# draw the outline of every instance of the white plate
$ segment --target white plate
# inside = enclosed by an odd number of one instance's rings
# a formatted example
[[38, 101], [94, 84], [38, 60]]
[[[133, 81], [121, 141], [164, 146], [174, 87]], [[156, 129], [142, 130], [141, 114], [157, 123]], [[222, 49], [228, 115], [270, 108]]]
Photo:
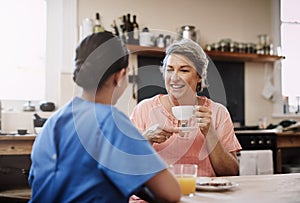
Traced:
[[[221, 178], [217, 178], [199, 177], [201, 178], [197, 178], [196, 188], [197, 190], [214, 191], [222, 191], [231, 189], [237, 187], [238, 185], [237, 183], [229, 181], [228, 179]], [[225, 184], [227, 185], [222, 185], [218, 186], [208, 185], [211, 184], [216, 184], [219, 183]]]
[[179, 130], [182, 132], [190, 132], [195, 130], [199, 128], [197, 127], [179, 127]]

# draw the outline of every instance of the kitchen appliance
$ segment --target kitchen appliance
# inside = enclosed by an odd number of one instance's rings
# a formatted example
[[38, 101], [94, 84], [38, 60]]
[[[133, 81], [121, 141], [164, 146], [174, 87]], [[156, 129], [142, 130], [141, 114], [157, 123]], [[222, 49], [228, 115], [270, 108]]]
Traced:
[[277, 171], [277, 167], [276, 146], [276, 135], [277, 129], [267, 129], [265, 130], [241, 130], [235, 131], [235, 133], [242, 147], [242, 150], [248, 150], [246, 151], [255, 150], [270, 150], [272, 151], [273, 163], [273, 171], [275, 172]]
[[190, 39], [196, 42], [197, 42], [198, 38], [197, 40], [197, 32], [195, 26], [189, 25], [184, 25], [186, 26], [182, 26], [178, 31], [179, 37], [181, 40], [182, 38], [186, 39]]

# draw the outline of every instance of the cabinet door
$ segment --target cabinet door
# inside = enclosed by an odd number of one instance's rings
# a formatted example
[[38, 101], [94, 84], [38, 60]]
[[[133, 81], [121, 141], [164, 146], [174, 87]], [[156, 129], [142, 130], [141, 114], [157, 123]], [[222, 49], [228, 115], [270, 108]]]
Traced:
[[142, 101], [144, 99], [149, 98], [161, 93], [161, 94], [165, 94], [167, 93], [165, 87], [163, 77], [161, 72], [160, 71], [160, 66], [162, 62], [163, 58], [157, 57], [138, 56], [138, 80], [137, 78], [138, 84], [138, 102]]

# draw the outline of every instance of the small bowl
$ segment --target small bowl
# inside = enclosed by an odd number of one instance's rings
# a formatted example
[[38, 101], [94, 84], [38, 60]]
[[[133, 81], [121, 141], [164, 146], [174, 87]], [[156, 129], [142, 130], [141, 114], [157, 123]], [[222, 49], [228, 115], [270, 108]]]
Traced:
[[19, 135], [23, 135], [27, 134], [27, 129], [18, 129], [17, 132]]

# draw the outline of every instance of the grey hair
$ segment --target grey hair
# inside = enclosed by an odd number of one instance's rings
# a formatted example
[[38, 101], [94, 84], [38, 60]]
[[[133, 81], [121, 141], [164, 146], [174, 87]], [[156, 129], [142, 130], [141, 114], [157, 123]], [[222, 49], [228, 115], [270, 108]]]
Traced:
[[184, 56], [190, 60], [195, 65], [197, 72], [202, 79], [201, 82], [201, 88], [200, 93], [203, 89], [203, 87], [207, 87], [207, 71], [209, 59], [208, 61], [206, 54], [203, 50], [200, 45], [193, 41], [189, 39], [182, 39], [180, 40], [175, 42], [168, 46], [166, 50], [166, 54], [163, 60], [161, 70], [164, 76], [164, 74], [165, 70], [167, 61], [169, 56], [172, 54], [176, 54]]

